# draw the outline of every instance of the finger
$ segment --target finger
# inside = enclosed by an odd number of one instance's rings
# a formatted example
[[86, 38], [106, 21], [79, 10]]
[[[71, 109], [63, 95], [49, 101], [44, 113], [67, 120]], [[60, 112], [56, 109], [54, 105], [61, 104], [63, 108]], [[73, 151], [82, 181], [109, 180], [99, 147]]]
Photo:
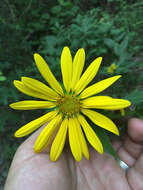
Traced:
[[[129, 190], [129, 187], [125, 177], [125, 171], [123, 170], [122, 169], [117, 162], [111, 155], [104, 153], [101, 155], [95, 151], [96, 150], [91, 147], [89, 147], [90, 156], [90, 160], [88, 161], [84, 159], [83, 159], [78, 163], [76, 163], [78, 169], [80, 169], [81, 173], [84, 174], [84, 180], [83, 178], [84, 182], [86, 178], [89, 183], [89, 185], [94, 183], [94, 189], [108, 189], [113, 190], [118, 189]], [[86, 189], [91, 188], [87, 187], [89, 188], [84, 188]]]
[[111, 141], [113, 147], [116, 152], [119, 150], [122, 145], [122, 141], [118, 140], [113, 140], [115, 141]]
[[[116, 151], [120, 159], [126, 163], [128, 163], [128, 166], [132, 166], [135, 161], [135, 159], [128, 153], [124, 147], [124, 142], [117, 140], [112, 142], [112, 146], [113, 146], [115, 151]], [[125, 139], [128, 138], [126, 135]]]
[[128, 170], [127, 173], [128, 180], [131, 185], [132, 188], [135, 189], [143, 189], [143, 152], [139, 157], [135, 163], [133, 167]]
[[123, 147], [122, 145], [118, 151], [118, 154], [121, 160], [123, 160], [127, 165], [132, 166], [133, 166], [137, 158], [138, 158], [142, 151], [143, 133], [143, 120], [142, 120], [135, 118], [130, 120], [129, 119], [128, 126], [128, 137], [126, 137], [123, 143]]
[[142, 146], [139, 142], [139, 145], [138, 142], [132, 140], [131, 138], [127, 137], [124, 143], [123, 149], [124, 148], [126, 152], [128, 152], [129, 155], [135, 159], [137, 159], [141, 153], [142, 151]]
[[136, 118], [132, 118], [134, 119], [130, 119], [128, 123], [128, 133], [130, 138], [134, 141], [139, 144], [143, 144], [143, 120]]
[[143, 176], [138, 170], [133, 167], [134, 168], [130, 168], [127, 172], [127, 176], [126, 174], [128, 182], [131, 188], [131, 189], [136, 190], [142, 190], [143, 188]]
[[[132, 139], [134, 140], [134, 144], [136, 144], [136, 147], [133, 147], [137, 149], [133, 151], [136, 152], [138, 156], [139, 157], [135, 157], [138, 158], [134, 166], [134, 170], [135, 168], [143, 177], [143, 120], [138, 119], [134, 119], [134, 121], [133, 119], [131, 124], [132, 128], [132, 131], [129, 131], [130, 134]], [[135, 127], [136, 124], [136, 129]]]
[[118, 151], [118, 155], [121, 160], [126, 163], [129, 167], [133, 166], [133, 164], [134, 164], [136, 160], [132, 157], [124, 147], [120, 147], [120, 149]]
[[92, 169], [93, 170], [98, 174], [98, 178], [105, 187], [102, 189], [124, 189], [129, 190], [129, 187], [125, 177], [125, 171], [123, 170], [122, 169], [114, 158], [110, 155], [105, 153], [103, 155], [95, 154], [94, 152], [92, 153], [91, 154], [91, 164], [93, 164]]

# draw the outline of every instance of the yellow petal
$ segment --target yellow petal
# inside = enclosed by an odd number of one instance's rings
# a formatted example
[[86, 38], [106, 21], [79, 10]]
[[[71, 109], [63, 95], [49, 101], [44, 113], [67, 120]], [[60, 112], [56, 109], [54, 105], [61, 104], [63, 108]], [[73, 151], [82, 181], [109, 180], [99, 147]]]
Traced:
[[24, 85], [21, 81], [14, 80], [14, 84], [17, 89], [23, 93], [29, 96], [31, 96], [37, 98], [44, 99], [45, 100], [49, 100], [49, 98], [43, 94], [33, 90]]
[[21, 101], [14, 103], [10, 104], [9, 106], [14, 109], [19, 110], [27, 110], [38, 109], [47, 108], [51, 108], [56, 106], [55, 103], [46, 101], [38, 101], [28, 100], [26, 101]]
[[70, 118], [69, 121], [68, 125], [69, 133], [69, 142], [72, 154], [73, 154], [74, 158], [78, 161], [80, 161], [82, 158], [82, 152], [79, 139], [78, 134], [77, 127], [76, 129], [76, 124], [73, 118]]
[[121, 112], [121, 116], [125, 116], [125, 111], [126, 110], [122, 109], [119, 111]]
[[102, 57], [99, 57], [93, 61], [86, 70], [83, 74], [78, 82], [75, 87], [73, 91], [75, 91], [76, 94], [78, 94], [88, 85], [95, 76], [100, 66], [102, 59]]
[[110, 86], [117, 80], [122, 76], [120, 75], [112, 77], [111, 77], [103, 80], [94, 84], [95, 85], [92, 85], [87, 88], [80, 94], [80, 98], [82, 99], [96, 94], [101, 92], [106, 89]]
[[96, 96], [94, 97], [88, 98], [82, 101], [82, 107], [87, 108], [94, 108], [98, 109], [111, 110], [117, 110], [125, 108], [130, 106], [131, 104], [128, 100], [120, 99], [111, 98], [107, 96]]
[[55, 100], [59, 99], [60, 96], [54, 91], [43, 83], [37, 80], [27, 77], [22, 77], [22, 80], [23, 84], [29, 88], [31, 88], [33, 90], [43, 94], [50, 100]]
[[85, 52], [83, 48], [82, 48], [78, 50], [74, 58], [73, 63], [73, 68], [72, 83], [72, 88], [73, 90], [75, 86], [79, 80], [80, 77], [83, 70], [84, 65], [85, 61]]
[[23, 126], [18, 130], [16, 131], [15, 136], [16, 137], [23, 137], [31, 133], [37, 129], [38, 128], [45, 124], [56, 116], [58, 112], [57, 111], [54, 111], [50, 112], [30, 122]]
[[97, 112], [86, 109], [82, 109], [81, 111], [94, 123], [100, 127], [101, 127], [117, 135], [119, 135], [119, 132], [117, 127], [116, 126], [110, 119], [103, 115]]
[[87, 98], [83, 100], [81, 100], [81, 107], [84, 108], [88, 108], [88, 106], [92, 106], [92, 104], [96, 104], [94, 103], [98, 104], [102, 102], [105, 102], [113, 98], [109, 96], [95, 96], [93, 97]]
[[64, 47], [64, 48], [61, 55], [61, 68], [63, 80], [63, 83], [67, 92], [69, 92], [71, 87], [72, 71], [72, 57], [70, 51], [68, 47]]
[[60, 85], [52, 73], [48, 65], [44, 60], [39, 54], [35, 53], [34, 56], [35, 61], [38, 68], [40, 72], [43, 77], [55, 91], [59, 94], [63, 95], [63, 91]]
[[75, 124], [76, 122], [76, 127], [78, 132], [79, 142], [80, 140], [81, 149], [83, 153], [87, 160], [89, 160], [89, 153], [86, 141], [85, 142], [85, 138], [79, 123], [77, 119], [75, 118], [74, 117]]
[[101, 154], [103, 153], [103, 148], [102, 144], [97, 136], [94, 131], [87, 122], [83, 116], [78, 114], [78, 119], [80, 123], [81, 124], [87, 138], [89, 142], [95, 149], [96, 150]]
[[59, 126], [59, 122], [60, 123], [62, 119], [62, 115], [60, 114], [57, 116], [51, 121], [50, 122], [42, 131], [38, 137], [35, 143], [34, 147], [34, 151], [37, 153], [43, 151], [50, 143], [55, 132]]
[[64, 147], [65, 142], [66, 138], [67, 131], [68, 127], [68, 120], [66, 117], [62, 122], [62, 123], [56, 136], [52, 144], [50, 153], [50, 157], [51, 161], [56, 161], [59, 157]]

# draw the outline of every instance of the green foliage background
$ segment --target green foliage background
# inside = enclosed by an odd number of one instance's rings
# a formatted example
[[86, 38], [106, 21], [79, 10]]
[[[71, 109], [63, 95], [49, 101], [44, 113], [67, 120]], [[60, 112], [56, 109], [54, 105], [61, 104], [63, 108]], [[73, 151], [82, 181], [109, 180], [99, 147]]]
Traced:
[[[115, 113], [111, 112], [106, 114], [112, 119], [114, 119], [119, 123], [126, 118], [133, 117], [138, 117], [143, 118], [143, 58], [142, 54], [143, 50], [143, 1], [137, 0], [92, 0], [88, 1], [84, 0], [54, 0], [50, 1], [42, 0], [2, 0], [0, 3], [0, 155], [0, 183], [2, 188], [12, 158], [17, 147], [24, 139], [14, 139], [13, 133], [22, 125], [42, 114], [42, 111], [13, 111], [8, 107], [9, 103], [30, 98], [16, 90], [13, 85], [13, 80], [20, 80], [21, 76], [29, 76], [40, 80], [44, 82], [37, 69], [33, 60], [33, 53], [38, 52], [45, 58], [51, 69], [56, 76], [58, 80], [61, 80], [60, 69], [60, 56], [62, 49], [65, 45], [69, 46], [73, 56], [79, 48], [83, 47], [86, 52], [86, 68], [95, 57], [103, 56], [103, 62], [99, 72], [94, 81], [95, 82], [113, 75], [121, 74], [122, 78], [111, 87], [105, 93], [112, 96], [131, 100], [132, 106], [126, 112], [126, 116], [123, 120], [119, 112]], [[113, 63], [117, 66], [113, 74], [107, 73], [108, 69]]]

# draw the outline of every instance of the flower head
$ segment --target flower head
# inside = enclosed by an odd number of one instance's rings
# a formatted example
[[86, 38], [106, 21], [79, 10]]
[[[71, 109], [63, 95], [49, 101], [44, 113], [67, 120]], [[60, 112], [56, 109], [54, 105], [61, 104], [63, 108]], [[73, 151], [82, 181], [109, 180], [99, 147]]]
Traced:
[[117, 67], [115, 64], [116, 63], [112, 63], [107, 69], [107, 72], [110, 74], [114, 74], [115, 71]]
[[[92, 62], [82, 75], [82, 73], [85, 61], [85, 54], [84, 49], [79, 49], [76, 54], [73, 60], [70, 51], [68, 47], [64, 47], [61, 57], [61, 67], [63, 82], [65, 90], [60, 85], [52, 73], [44, 59], [38, 54], [34, 54], [34, 58], [37, 66], [42, 76], [47, 82], [49, 86], [37, 80], [27, 77], [22, 77], [21, 81], [14, 80], [14, 84], [17, 89], [27, 95], [40, 99], [42, 100], [30, 100], [22, 101], [10, 104], [11, 108], [19, 110], [46, 109], [52, 108], [52, 110], [44, 115], [35, 120], [28, 123], [15, 132], [15, 137], [22, 137], [29, 134], [45, 124], [46, 124], [45, 128], [42, 131], [35, 142], [34, 149], [36, 153], [43, 151], [51, 142], [53, 138], [50, 153], [50, 158], [52, 161], [56, 161], [62, 152], [66, 139], [67, 133], [68, 133], [70, 147], [74, 158], [79, 162], [82, 158], [82, 154], [89, 160], [89, 153], [85, 137], [85, 135], [91, 145], [101, 154], [103, 153], [103, 148], [101, 143], [94, 131], [86, 120], [85, 116], [89, 118], [95, 124], [117, 135], [119, 135], [118, 127], [107, 117], [95, 111], [95, 109], [114, 110], [120, 110], [129, 106], [131, 103], [126, 100], [113, 98], [108, 96], [94, 96], [106, 89], [122, 76], [120, 75], [108, 78], [94, 84], [86, 88], [85, 87], [92, 81], [99, 69], [102, 59], [100, 56]], [[53, 137], [56, 132], [54, 140]]]

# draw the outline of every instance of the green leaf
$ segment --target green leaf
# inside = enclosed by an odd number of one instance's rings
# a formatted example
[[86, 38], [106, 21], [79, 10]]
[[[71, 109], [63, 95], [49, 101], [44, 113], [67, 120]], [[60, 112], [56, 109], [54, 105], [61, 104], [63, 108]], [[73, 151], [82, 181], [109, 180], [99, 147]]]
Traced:
[[93, 128], [93, 129], [99, 138], [103, 146], [104, 152], [105, 152], [111, 155], [117, 160], [119, 160], [119, 158], [112, 145], [110, 141], [109, 137], [105, 131], [104, 129], [100, 128], [97, 126]]
[[4, 76], [0, 76], [0, 81], [5, 81], [6, 79], [6, 77]]
[[142, 102], [143, 104], [143, 91], [136, 89], [133, 91], [128, 95], [123, 98], [126, 99], [130, 101], [131, 101], [132, 104], [136, 105], [136, 106], [141, 104]]
[[106, 39], [105, 37], [104, 42], [109, 48], [115, 48], [113, 47], [117, 46], [117, 44], [114, 40], [107, 38]]
[[128, 45], [128, 42], [129, 40], [127, 35], [122, 42], [121, 41], [120, 47], [122, 51], [125, 51]]
[[57, 5], [58, 6], [54, 6], [51, 10], [51, 11], [53, 14], [57, 14], [60, 13], [61, 9], [61, 6]]

